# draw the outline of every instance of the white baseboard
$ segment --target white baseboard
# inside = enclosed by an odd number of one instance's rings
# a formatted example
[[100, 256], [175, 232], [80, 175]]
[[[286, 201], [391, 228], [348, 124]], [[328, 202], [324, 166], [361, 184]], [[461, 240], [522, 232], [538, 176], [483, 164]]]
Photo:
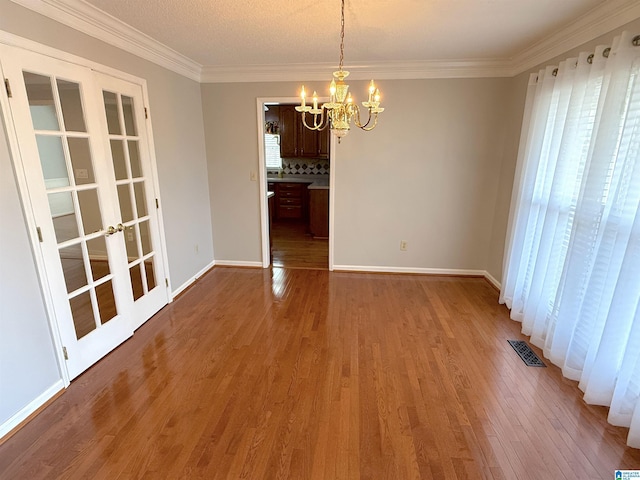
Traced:
[[[451, 269], [429, 268], [407, 267], [373, 266], [351, 265], [334, 265], [334, 272], [352, 272], [375, 273], [397, 273], [431, 275], [466, 276], [475, 276], [484, 278], [500, 291], [502, 285], [491, 274], [484, 270], [462, 269]], [[244, 267], [263, 268], [262, 263], [260, 262], [219, 260], [211, 262], [186, 282], [172, 292], [173, 297], [178, 295], [192, 284], [209, 270], [215, 266]]]
[[249, 267], [262, 268], [262, 262], [232, 261], [228, 261], [224, 260], [218, 261], [214, 260], [214, 261], [210, 263], [188, 280], [172, 292], [172, 296], [175, 297], [186, 289], [196, 281], [209, 270], [215, 266], [228, 266]]
[[214, 265], [221, 266], [229, 266], [244, 267], [263, 268], [262, 262], [240, 261], [217, 260], [216, 260]]
[[172, 292], [172, 296], [174, 298], [191, 285], [196, 281], [209, 270], [215, 266], [217, 262], [213, 261], [207, 265], [188, 280]]
[[490, 274], [491, 273], [485, 272], [484, 278], [490, 283], [497, 289], [500, 291], [501, 289], [501, 283]]
[[485, 270], [459, 269], [420, 268], [414, 267], [364, 266], [360, 265], [334, 265], [334, 271], [341, 272], [359, 272], [382, 273], [404, 273], [411, 274], [434, 275], [465, 276], [473, 276], [484, 277], [490, 283], [499, 290], [501, 289], [501, 283]]
[[460, 269], [421, 268], [415, 267], [376, 266], [346, 265], [334, 265], [334, 271], [370, 272], [373, 273], [400, 273], [417, 274], [432, 275], [473, 276], [486, 277], [486, 271], [482, 270]]
[[32, 414], [35, 412], [43, 405], [62, 390], [64, 390], [64, 384], [62, 378], [53, 384], [37, 397], [16, 413], [0, 426], [0, 439], [17, 427]]

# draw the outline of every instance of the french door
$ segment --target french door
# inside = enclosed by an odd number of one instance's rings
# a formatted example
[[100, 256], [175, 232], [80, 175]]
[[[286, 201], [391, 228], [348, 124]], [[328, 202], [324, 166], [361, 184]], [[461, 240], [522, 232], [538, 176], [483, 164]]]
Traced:
[[69, 378], [75, 377], [133, 334], [134, 330], [168, 302], [168, 293], [165, 283], [165, 268], [162, 260], [156, 197], [154, 187], [141, 86], [96, 72], [90, 69], [34, 53], [3, 46], [1, 59], [3, 73], [11, 87], [10, 110], [19, 146], [15, 161], [21, 161], [28, 191], [29, 205], [36, 223], [43, 262], [41, 277], [45, 288], [50, 294], [53, 313], [63, 346]]

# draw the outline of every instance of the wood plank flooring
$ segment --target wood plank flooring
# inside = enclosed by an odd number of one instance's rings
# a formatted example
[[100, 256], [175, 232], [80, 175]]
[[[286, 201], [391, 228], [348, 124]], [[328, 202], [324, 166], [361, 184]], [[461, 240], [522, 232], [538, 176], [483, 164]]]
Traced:
[[396, 275], [336, 273], [320, 270], [215, 268], [138, 330], [133, 337], [74, 381], [67, 391], [0, 447], [0, 479], [75, 479], [421, 479], [611, 479], [616, 468], [640, 468], [640, 451], [625, 447], [626, 430], [607, 425], [605, 408], [585, 405], [575, 382], [564, 380], [558, 368], [527, 368], [505, 340], [520, 339], [519, 324], [508, 319], [507, 310], [497, 303], [497, 293], [484, 279]]
[[320, 269], [328, 269], [328, 239], [314, 239], [307, 231], [306, 223], [291, 221], [274, 221], [272, 225], [272, 265], [278, 267]]

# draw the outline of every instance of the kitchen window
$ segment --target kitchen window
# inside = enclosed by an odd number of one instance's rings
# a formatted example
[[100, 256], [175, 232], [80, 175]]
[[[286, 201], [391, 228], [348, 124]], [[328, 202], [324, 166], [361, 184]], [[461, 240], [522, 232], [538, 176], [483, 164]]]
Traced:
[[265, 139], [264, 143], [265, 147], [265, 153], [266, 165], [267, 169], [282, 169], [282, 160], [280, 156], [280, 136], [273, 134], [265, 134]]

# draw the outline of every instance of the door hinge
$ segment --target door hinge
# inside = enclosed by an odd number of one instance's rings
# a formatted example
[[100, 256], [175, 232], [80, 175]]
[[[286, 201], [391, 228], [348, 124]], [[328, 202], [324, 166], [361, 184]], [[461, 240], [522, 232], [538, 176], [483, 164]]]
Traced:
[[63, 351], [64, 359], [67, 360], [69, 359], [68, 354], [66, 347], [63, 346]]
[[148, 112], [147, 107], [144, 107], [145, 117], [145, 119], [148, 119]]
[[8, 98], [12, 98], [12, 93], [9, 80], [10, 79], [6, 78], [4, 79], [5, 87], [7, 92]]
[[166, 287], [170, 287], [169, 286], [168, 278], [165, 278], [165, 283]]
[[156, 208], [159, 209], [159, 202], [157, 198], [155, 200]]
[[40, 243], [43, 243], [43, 238], [42, 234], [41, 229], [40, 227], [36, 227], [38, 238]]

